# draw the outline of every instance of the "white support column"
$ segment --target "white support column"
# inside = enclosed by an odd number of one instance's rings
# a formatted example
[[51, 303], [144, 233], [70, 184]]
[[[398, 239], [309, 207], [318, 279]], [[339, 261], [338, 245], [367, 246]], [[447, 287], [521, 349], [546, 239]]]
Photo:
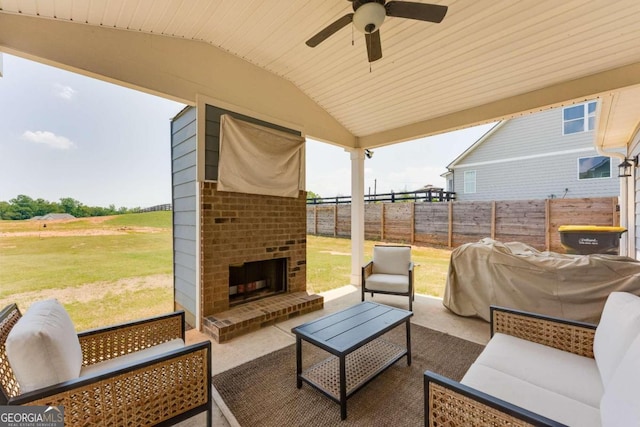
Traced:
[[350, 150], [351, 156], [351, 253], [352, 261], [351, 284], [361, 286], [361, 269], [364, 262], [364, 163], [365, 157], [364, 150], [359, 148]]
[[620, 178], [620, 198], [619, 202], [620, 208], [620, 225], [627, 228], [627, 232], [622, 234], [620, 238], [620, 255], [638, 259], [635, 242], [636, 237], [635, 222], [636, 224], [635, 202], [636, 182], [637, 170], [634, 166], [631, 171], [633, 176]]
[[623, 255], [638, 259], [636, 244], [636, 197], [637, 168], [636, 170], [635, 166], [632, 170], [632, 177], [627, 179], [626, 190], [626, 200], [623, 204], [621, 201], [621, 210], [626, 209], [626, 215], [624, 226], [627, 227], [627, 232], [622, 235], [626, 238], [626, 253], [620, 253]]
[[[628, 227], [628, 211], [629, 213], [628, 204], [629, 199], [628, 196], [628, 178], [619, 178], [620, 188], [619, 202], [620, 210], [620, 218], [619, 225], [624, 227]], [[623, 233], [620, 238], [619, 247], [619, 255], [626, 256], [634, 256], [630, 255], [629, 248], [628, 233]]]

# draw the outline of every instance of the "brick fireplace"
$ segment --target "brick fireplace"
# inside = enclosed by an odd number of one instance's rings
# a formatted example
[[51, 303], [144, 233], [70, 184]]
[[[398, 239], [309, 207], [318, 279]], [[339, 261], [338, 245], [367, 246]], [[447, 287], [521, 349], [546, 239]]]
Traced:
[[298, 198], [281, 197], [217, 191], [215, 182], [200, 183], [200, 236], [202, 293], [201, 298], [204, 331], [220, 342], [290, 317], [322, 308], [324, 299], [317, 295], [307, 295], [306, 290], [306, 193], [301, 191]]

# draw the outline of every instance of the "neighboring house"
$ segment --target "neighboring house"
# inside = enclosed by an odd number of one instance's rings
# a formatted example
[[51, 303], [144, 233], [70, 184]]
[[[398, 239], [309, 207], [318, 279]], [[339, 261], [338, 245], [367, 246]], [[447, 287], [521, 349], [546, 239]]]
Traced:
[[456, 200], [462, 201], [479, 200], [516, 200], [558, 198], [607, 197], [619, 195], [618, 159], [600, 155], [594, 147], [594, 132], [596, 100], [585, 103], [548, 110], [500, 122], [451, 163], [447, 166], [448, 172], [442, 175], [447, 181], [447, 191], [456, 191]]

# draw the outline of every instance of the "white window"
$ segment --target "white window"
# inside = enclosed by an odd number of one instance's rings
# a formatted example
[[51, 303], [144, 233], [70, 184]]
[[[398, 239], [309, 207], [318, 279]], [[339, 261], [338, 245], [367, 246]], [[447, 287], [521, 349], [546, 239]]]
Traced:
[[464, 174], [464, 193], [467, 194], [472, 193], [476, 193], [476, 172], [475, 170], [473, 171], [465, 171]]
[[578, 158], [578, 179], [581, 180], [588, 179], [607, 178], [611, 178], [611, 158], [604, 156], [595, 156], [591, 157], [586, 157]]
[[454, 191], [454, 182], [453, 178], [449, 178], [447, 182], [447, 191], [452, 192]]
[[596, 101], [564, 108], [563, 111], [563, 135], [590, 131], [594, 129], [595, 121]]

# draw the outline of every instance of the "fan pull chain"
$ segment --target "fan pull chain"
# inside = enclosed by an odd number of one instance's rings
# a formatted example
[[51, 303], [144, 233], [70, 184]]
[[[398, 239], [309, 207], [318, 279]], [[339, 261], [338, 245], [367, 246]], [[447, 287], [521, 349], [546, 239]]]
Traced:
[[[367, 44], [367, 56], [369, 51], [372, 45], [371, 38], [365, 38], [365, 40]], [[369, 72], [372, 73], [372, 64], [370, 60], [369, 61]]]
[[355, 26], [351, 25], [352, 35], [352, 46], [354, 46], [355, 45], [354, 40], [354, 27]]

